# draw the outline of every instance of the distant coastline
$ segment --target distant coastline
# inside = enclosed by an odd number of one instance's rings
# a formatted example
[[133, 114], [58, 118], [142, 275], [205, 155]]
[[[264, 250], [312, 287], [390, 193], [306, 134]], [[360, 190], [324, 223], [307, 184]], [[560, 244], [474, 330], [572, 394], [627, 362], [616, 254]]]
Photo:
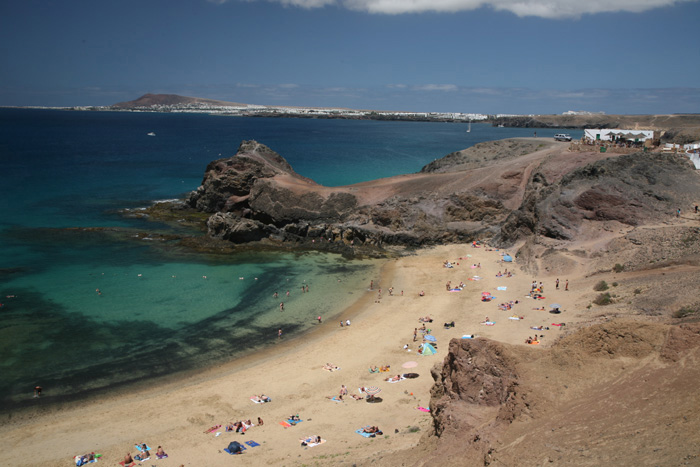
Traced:
[[700, 139], [700, 114], [640, 115], [608, 115], [602, 112], [568, 111], [561, 114], [541, 115], [486, 114], [482, 113], [442, 112], [416, 112], [320, 107], [274, 106], [241, 103], [169, 94], [152, 94], [148, 93], [132, 101], [122, 102], [107, 106], [78, 106], [66, 107], [16, 106], [7, 108], [83, 111], [153, 112], [162, 113], [188, 113], [246, 117], [324, 119], [466, 123], [474, 122], [488, 123], [496, 127], [540, 128], [561, 129], [618, 129], [622, 128], [651, 130], [670, 133], [663, 140], [670, 142], [688, 142], [692, 140]]

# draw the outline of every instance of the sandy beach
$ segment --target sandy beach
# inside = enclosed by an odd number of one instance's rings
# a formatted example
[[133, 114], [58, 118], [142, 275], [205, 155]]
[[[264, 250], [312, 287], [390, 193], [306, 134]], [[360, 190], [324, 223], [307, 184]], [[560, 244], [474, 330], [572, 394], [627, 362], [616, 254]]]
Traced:
[[[127, 453], [136, 454], [135, 443], [147, 443], [152, 449], [162, 445], [170, 457], [158, 461], [158, 465], [230, 465], [230, 456], [222, 450], [232, 441], [256, 441], [260, 446], [248, 447], [242, 456], [247, 464], [297, 465], [317, 461], [354, 461], [415, 446], [423, 434], [430, 430], [431, 416], [416, 407], [429, 407], [432, 366], [442, 363], [450, 339], [469, 334], [524, 346], [527, 336], [542, 335], [540, 347], [545, 348], [563, 332], [551, 323], [566, 322], [569, 328], [576, 320], [572, 312], [580, 296], [575, 278], [561, 277], [559, 290], [555, 289], [555, 277], [532, 277], [519, 269], [517, 263], [502, 263], [502, 252], [468, 245], [451, 245], [421, 250], [417, 254], [389, 261], [374, 282], [374, 290], [369, 290], [343, 313], [342, 320], [351, 319], [351, 326], [340, 327], [338, 321], [321, 323], [310, 335], [288, 342], [283, 338], [268, 351], [171, 382], [159, 382], [151, 387], [138, 387], [120, 394], [26, 413], [6, 419], [0, 431], [7, 465], [71, 465], [73, 456], [91, 452], [103, 454], [98, 463], [117, 464]], [[413, 342], [414, 329], [422, 327], [418, 319], [429, 315], [434, 321], [425, 325], [437, 340], [437, 355], [424, 356], [417, 353], [422, 334]], [[341, 403], [328, 398], [340, 393], [343, 384], [351, 394], [359, 394], [358, 387], [378, 386], [381, 402], [370, 403], [348, 397]], [[225, 424], [249, 419], [256, 425], [259, 416], [265, 424], [251, 428], [244, 434], [224, 431]], [[545, 300], [535, 300], [527, 297], [532, 281], [543, 281]], [[368, 439], [354, 432], [368, 424], [382, 428], [384, 435]], [[300, 438], [319, 435], [327, 442], [315, 447], [301, 447]], [[418, 373], [420, 377], [389, 383], [384, 379], [408, 372]], [[296, 414], [304, 421], [287, 429], [279, 423]], [[265, 394], [273, 400], [267, 404], [253, 403], [251, 396]], [[560, 303], [564, 311], [561, 315], [549, 314], [549, 304]], [[390, 365], [390, 372], [370, 373], [369, 367]], [[510, 310], [499, 310], [498, 303], [520, 301]], [[482, 292], [490, 292], [496, 298], [489, 302], [481, 301]], [[462, 291], [447, 291], [448, 280], [454, 288], [464, 282]], [[512, 277], [495, 277], [506, 269], [515, 273]], [[322, 369], [328, 363], [341, 369], [332, 372]], [[402, 369], [405, 362], [417, 362], [416, 368]], [[489, 327], [480, 323], [487, 317], [496, 324]], [[542, 325], [550, 329], [536, 332], [530, 327]], [[37, 406], [51, 396], [48, 388]], [[443, 267], [446, 259], [455, 264], [453, 268]], [[455, 321], [455, 328], [444, 328], [443, 324]], [[570, 291], [563, 290], [568, 278]], [[222, 427], [206, 433], [217, 424]]]

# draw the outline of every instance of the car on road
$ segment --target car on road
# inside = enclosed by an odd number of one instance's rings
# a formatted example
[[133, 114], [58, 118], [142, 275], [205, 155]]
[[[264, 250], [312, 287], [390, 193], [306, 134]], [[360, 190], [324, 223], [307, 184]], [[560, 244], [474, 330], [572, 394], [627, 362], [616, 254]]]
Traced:
[[566, 134], [557, 134], [553, 136], [556, 141], [571, 141], [572, 139], [570, 135]]

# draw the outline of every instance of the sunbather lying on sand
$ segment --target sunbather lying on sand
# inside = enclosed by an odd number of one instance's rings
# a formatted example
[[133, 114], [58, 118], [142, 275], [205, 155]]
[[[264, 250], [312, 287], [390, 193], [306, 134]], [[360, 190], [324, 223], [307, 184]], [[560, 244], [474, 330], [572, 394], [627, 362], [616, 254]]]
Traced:
[[382, 434], [383, 434], [381, 430], [376, 426], [368, 426], [363, 428], [363, 432], [368, 433], [372, 433], [381, 435]]
[[354, 394], [350, 394], [350, 398], [351, 397], [356, 400], [363, 400], [365, 399], [361, 396]]
[[390, 377], [385, 379], [385, 381], [392, 382], [396, 382], [401, 380], [402, 379], [403, 379], [402, 375], [397, 375], [394, 377]]
[[252, 401], [262, 403], [271, 402], [271, 398], [270, 397], [263, 394], [262, 394], [258, 396], [256, 395], [251, 397], [251, 399]]
[[372, 373], [378, 373], [380, 371], [377, 366], [372, 366], [369, 368], [369, 372]]
[[330, 363], [326, 363], [323, 367], [324, 370], [331, 371], [336, 371], [340, 369], [338, 366], [332, 365]]

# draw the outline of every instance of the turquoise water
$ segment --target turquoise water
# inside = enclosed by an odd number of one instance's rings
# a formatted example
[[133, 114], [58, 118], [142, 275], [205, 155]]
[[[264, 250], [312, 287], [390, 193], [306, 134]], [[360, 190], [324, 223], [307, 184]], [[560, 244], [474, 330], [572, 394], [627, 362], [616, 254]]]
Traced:
[[[317, 315], [329, 320], [362, 295], [371, 279], [377, 280], [378, 261], [351, 261], [332, 254], [255, 253], [215, 256], [184, 252], [161, 243], [139, 240], [109, 231], [111, 227], [143, 230], [168, 228], [118, 215], [118, 209], [145, 206], [156, 200], [180, 197], [199, 186], [208, 161], [233, 155], [243, 139], [256, 139], [281, 154], [299, 173], [325, 185], [335, 186], [417, 171], [428, 162], [481, 141], [531, 135], [531, 130], [495, 128], [474, 123], [470, 134], [459, 124], [214, 117], [199, 115], [0, 109], [0, 159], [3, 171], [0, 180], [0, 303], [0, 403], [5, 409], [30, 396], [36, 383], [44, 386], [47, 397], [76, 397], [90, 390], [213, 364], [272, 343], [281, 327], [287, 340], [313, 327]], [[301, 293], [301, 285], [309, 285], [309, 294]], [[100, 226], [108, 230], [74, 229]], [[285, 311], [280, 313], [279, 302], [285, 302]], [[538, 130], [538, 136], [549, 135], [546, 130]]]

